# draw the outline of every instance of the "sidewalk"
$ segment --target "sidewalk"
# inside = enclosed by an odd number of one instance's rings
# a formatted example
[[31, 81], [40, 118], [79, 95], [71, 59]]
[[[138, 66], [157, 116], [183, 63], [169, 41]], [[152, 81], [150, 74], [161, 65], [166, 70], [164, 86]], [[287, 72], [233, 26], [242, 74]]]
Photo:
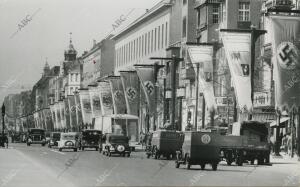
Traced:
[[280, 155], [282, 156], [276, 156], [271, 154], [271, 159], [275, 159], [275, 160], [279, 159], [291, 162], [295, 162], [300, 161], [299, 159], [300, 159], [297, 154], [294, 154], [293, 158], [287, 154], [283, 152], [280, 152]]

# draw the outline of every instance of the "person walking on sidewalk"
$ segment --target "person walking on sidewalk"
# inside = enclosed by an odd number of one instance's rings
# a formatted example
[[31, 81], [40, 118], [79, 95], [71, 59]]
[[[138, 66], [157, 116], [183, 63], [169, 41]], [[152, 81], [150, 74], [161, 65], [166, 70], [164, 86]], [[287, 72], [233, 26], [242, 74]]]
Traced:
[[281, 146], [284, 153], [287, 154], [288, 152], [287, 138], [287, 135], [285, 134], [282, 139], [282, 146]]
[[290, 132], [287, 136], [287, 141], [288, 155], [291, 156], [292, 156], [292, 138], [290, 134]]

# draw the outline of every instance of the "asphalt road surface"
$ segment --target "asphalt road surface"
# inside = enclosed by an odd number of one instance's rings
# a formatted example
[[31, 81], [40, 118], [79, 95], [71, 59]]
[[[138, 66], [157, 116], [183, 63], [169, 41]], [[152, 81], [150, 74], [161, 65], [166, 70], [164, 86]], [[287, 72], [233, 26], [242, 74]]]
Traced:
[[129, 158], [115, 156], [111, 157], [107, 157], [93, 150], [79, 151], [78, 152], [66, 151], [60, 152], [56, 149], [51, 149], [37, 145], [33, 145], [28, 147], [24, 144], [10, 144], [10, 148], [6, 149], [0, 148], [0, 187], [9, 187], [24, 186], [28, 187], [61, 186], [300, 186], [300, 167], [299, 162], [286, 159], [271, 159], [272, 166], [261, 166], [245, 164], [244, 166], [227, 166], [225, 162], [220, 163], [217, 171], [212, 171], [211, 166], [207, 165], [205, 170], [201, 171], [200, 166], [192, 166], [191, 170], [187, 170], [185, 166], [181, 166], [180, 169], [175, 169], [174, 161], [147, 159], [145, 153], [141, 151], [137, 152], [133, 152]]

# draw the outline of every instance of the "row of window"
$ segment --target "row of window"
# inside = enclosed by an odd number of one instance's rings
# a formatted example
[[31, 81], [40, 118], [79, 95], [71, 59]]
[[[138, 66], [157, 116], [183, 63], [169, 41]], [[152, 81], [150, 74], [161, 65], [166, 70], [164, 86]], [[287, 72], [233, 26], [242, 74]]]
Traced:
[[79, 80], [79, 73], [71, 73], [70, 76], [70, 82], [78, 82]]
[[127, 63], [149, 55], [151, 53], [155, 52], [168, 46], [168, 22], [165, 23], [155, 28], [150, 31], [145, 33], [124, 45], [116, 49], [116, 66], [118, 67], [127, 64]]
[[[221, 7], [219, 4], [215, 4], [213, 5], [212, 6], [212, 22], [213, 24], [221, 22], [226, 20], [226, 6], [225, 8], [223, 3]], [[239, 22], [250, 21], [250, 2], [239, 2], [238, 16], [238, 20]], [[204, 11], [199, 8], [197, 10], [197, 16], [198, 26], [199, 28], [202, 23], [201, 24], [201, 20], [200, 15], [201, 17], [200, 11]], [[202, 21], [206, 21], [207, 20], [202, 20]]]

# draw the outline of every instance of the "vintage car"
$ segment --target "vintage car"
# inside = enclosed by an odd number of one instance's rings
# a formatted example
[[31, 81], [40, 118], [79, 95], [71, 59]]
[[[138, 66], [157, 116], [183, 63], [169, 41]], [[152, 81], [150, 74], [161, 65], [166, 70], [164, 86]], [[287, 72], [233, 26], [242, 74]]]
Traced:
[[173, 159], [174, 157], [175, 159], [176, 151], [180, 150], [183, 142], [183, 135], [181, 132], [177, 132], [173, 130], [159, 130], [154, 132], [153, 132], [152, 136], [151, 145], [146, 146], [146, 152], [147, 158], [150, 158], [150, 156], [154, 156], [155, 159], [159, 159], [161, 155], [162, 156], [167, 157], [165, 158], [170, 159], [171, 155]]
[[127, 153], [127, 157], [130, 157], [131, 151], [129, 144], [129, 139], [128, 137], [123, 135], [109, 134], [105, 134], [103, 138], [103, 140], [102, 151], [103, 155], [110, 156], [113, 154], [118, 154], [124, 157]]
[[80, 144], [79, 145], [81, 150], [84, 150], [86, 148], [95, 148], [97, 152], [99, 148], [103, 148], [98, 146], [103, 144], [99, 143], [101, 142], [102, 135], [102, 131], [98, 130], [92, 130], [88, 129], [90, 130], [83, 130], [81, 134], [80, 140]]
[[28, 129], [28, 131], [26, 140], [27, 146], [30, 146], [32, 144], [42, 144], [40, 145], [45, 146], [46, 142], [45, 134], [45, 130], [44, 129], [32, 128], [30, 129]]
[[61, 133], [62, 132], [51, 132], [50, 135], [50, 139], [48, 145], [49, 149], [50, 148], [53, 146], [58, 146], [58, 142], [60, 141]]
[[61, 133], [60, 140], [58, 143], [58, 147], [59, 151], [62, 151], [64, 149], [72, 149], [76, 152], [77, 152], [79, 145], [79, 133], [75, 132], [70, 132], [66, 133]]
[[6, 134], [2, 135], [4, 134], [0, 134], [0, 147], [6, 147], [7, 149], [8, 145], [8, 138]]
[[187, 165], [187, 169], [190, 169], [191, 165], [200, 165], [202, 170], [205, 169], [205, 165], [207, 164], [211, 164], [213, 170], [217, 170], [217, 166], [220, 160], [220, 148], [218, 144], [221, 135], [220, 135], [216, 133], [209, 132], [187, 131], [188, 132], [184, 132], [184, 143], [183, 141], [182, 149], [175, 154], [177, 154], [177, 158], [175, 162], [175, 168], [179, 168], [181, 163], [182, 164]]

